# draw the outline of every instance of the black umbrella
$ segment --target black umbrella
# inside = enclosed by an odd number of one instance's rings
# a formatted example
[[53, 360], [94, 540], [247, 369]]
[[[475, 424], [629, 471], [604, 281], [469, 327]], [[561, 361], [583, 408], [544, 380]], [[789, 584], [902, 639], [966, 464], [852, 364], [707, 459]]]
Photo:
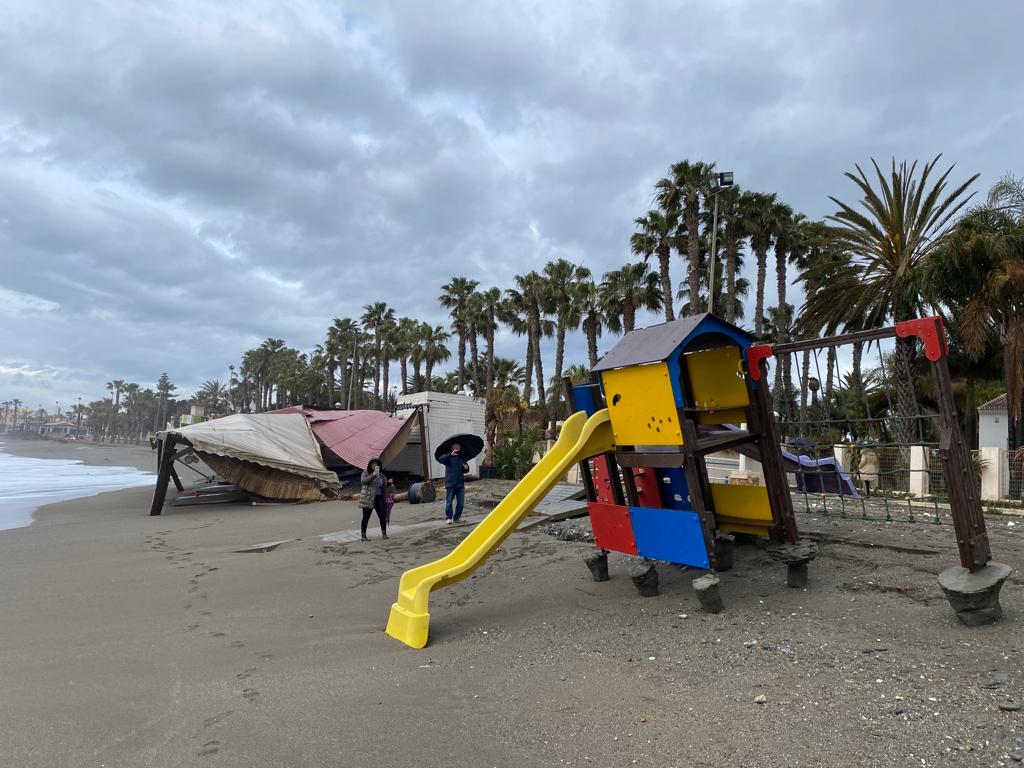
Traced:
[[470, 434], [457, 434], [449, 437], [436, 447], [434, 454], [436, 460], [440, 460], [441, 456], [450, 452], [453, 443], [459, 443], [461, 450], [460, 454], [465, 461], [469, 461], [477, 456], [482, 452], [484, 445], [483, 439], [476, 435]]

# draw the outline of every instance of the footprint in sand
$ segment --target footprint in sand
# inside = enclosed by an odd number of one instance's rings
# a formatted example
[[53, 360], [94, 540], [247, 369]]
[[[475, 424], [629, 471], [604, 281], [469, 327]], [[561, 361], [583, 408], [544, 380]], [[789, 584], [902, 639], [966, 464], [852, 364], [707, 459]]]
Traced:
[[244, 647], [244, 643], [240, 640], [236, 640], [231, 642], [230, 646], [233, 648], [240, 648]]
[[214, 632], [210, 633], [212, 637], [225, 637], [227, 633], [221, 632]]
[[247, 700], [252, 701], [260, 695], [258, 690], [254, 688], [245, 688], [242, 692], [242, 696]]
[[204, 744], [197, 754], [200, 757], [208, 756], [216, 754], [219, 751], [220, 741], [211, 741]]
[[203, 616], [207, 616], [211, 615], [212, 612], [210, 611], [202, 611], [201, 614]]
[[200, 624], [198, 622], [194, 622], [187, 627], [189, 631], [193, 631], [198, 628], [199, 628]]
[[251, 667], [236, 675], [236, 679], [243, 680], [250, 678], [254, 674], [256, 673], [257, 669], [256, 667]]
[[212, 717], [208, 718], [203, 721], [203, 729], [208, 728], [222, 721], [231, 716], [235, 712], [232, 710], [228, 710]]

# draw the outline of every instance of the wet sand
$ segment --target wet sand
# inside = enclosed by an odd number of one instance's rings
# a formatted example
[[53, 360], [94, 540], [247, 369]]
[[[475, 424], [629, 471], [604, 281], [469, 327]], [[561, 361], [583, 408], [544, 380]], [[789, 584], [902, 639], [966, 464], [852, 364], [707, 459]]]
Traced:
[[[1024, 698], [1023, 526], [990, 517], [994, 552], [1017, 569], [1004, 591], [1005, 621], [992, 627], [966, 629], [957, 624], [934, 582], [938, 570], [957, 561], [951, 528], [800, 519], [805, 529], [826, 536], [807, 591], [786, 589], [783, 570], [759, 546], [738, 547], [735, 569], [721, 575], [726, 614], [702, 615], [688, 583], [696, 574], [663, 565], [661, 596], [640, 599], [626, 574], [626, 558], [611, 557], [612, 581], [594, 584], [581, 560], [589, 545], [559, 541], [541, 531], [515, 533], [475, 576], [432, 595], [431, 645], [410, 651], [382, 633], [402, 570], [449, 552], [466, 530], [460, 527], [413, 529], [367, 543], [325, 543], [319, 535], [358, 527], [359, 512], [351, 501], [292, 506], [169, 507], [161, 517], [148, 517], [149, 489], [132, 489], [44, 508], [30, 527], [0, 533], [0, 734], [5, 766], [88, 766], [787, 766], [999, 765], [1024, 733], [1019, 712], [999, 710], [999, 704]], [[440, 514], [440, 506], [399, 504], [393, 522], [417, 522]], [[262, 555], [234, 551], [250, 544], [298, 538]]]

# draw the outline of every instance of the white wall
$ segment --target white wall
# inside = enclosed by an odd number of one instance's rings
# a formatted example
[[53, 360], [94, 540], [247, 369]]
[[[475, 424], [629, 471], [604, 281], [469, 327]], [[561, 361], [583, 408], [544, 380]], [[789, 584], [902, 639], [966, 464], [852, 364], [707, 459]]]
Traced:
[[[470, 433], [485, 438], [485, 405], [482, 399], [457, 394], [420, 392], [397, 397], [399, 409], [395, 415], [405, 419], [416, 405], [422, 407], [426, 426], [427, 455], [429, 465], [428, 472], [432, 478], [443, 477], [444, 468], [433, 459], [435, 448], [449, 436], [459, 433]], [[415, 428], [407, 446], [392, 465], [394, 469], [419, 473], [420, 440], [419, 429]], [[478, 474], [483, 455], [469, 461], [471, 474]]]
[[1008, 415], [1007, 411], [979, 411], [979, 448], [1007, 448], [1007, 421]]

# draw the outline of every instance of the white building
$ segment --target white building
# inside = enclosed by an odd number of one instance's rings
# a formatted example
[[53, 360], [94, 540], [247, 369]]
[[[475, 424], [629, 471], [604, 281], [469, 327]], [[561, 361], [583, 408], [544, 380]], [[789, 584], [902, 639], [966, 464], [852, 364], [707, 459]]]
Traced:
[[1008, 440], [1007, 424], [1008, 420], [1008, 413], [1007, 396], [1005, 393], [982, 405], [978, 408], [979, 448], [1006, 448]]
[[[403, 420], [413, 413], [416, 407], [421, 407], [426, 435], [422, 435], [419, 427], [413, 427], [407, 444], [390, 465], [390, 469], [420, 474], [425, 443], [428, 466], [426, 474], [433, 478], [443, 477], [445, 467], [434, 460], [434, 449], [447, 438], [455, 434], [473, 434], [485, 439], [485, 403], [483, 399], [466, 395], [431, 392], [421, 392], [398, 396], [395, 417]], [[469, 462], [470, 474], [479, 475], [479, 466], [484, 458], [482, 454]]]

